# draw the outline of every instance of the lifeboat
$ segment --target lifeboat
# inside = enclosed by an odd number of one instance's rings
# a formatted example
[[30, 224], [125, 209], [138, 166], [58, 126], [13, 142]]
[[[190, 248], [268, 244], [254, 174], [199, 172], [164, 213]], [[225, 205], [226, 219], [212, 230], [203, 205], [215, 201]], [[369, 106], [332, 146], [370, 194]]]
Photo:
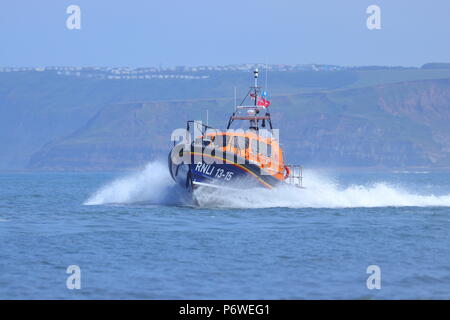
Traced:
[[172, 136], [174, 144], [168, 158], [169, 171], [172, 177], [177, 183], [188, 191], [193, 192], [200, 186], [214, 188], [245, 189], [257, 187], [271, 189], [281, 184], [287, 184], [302, 188], [302, 168], [298, 165], [285, 165], [283, 153], [278, 140], [278, 131], [273, 128], [269, 107], [270, 103], [267, 97], [267, 93], [258, 86], [258, 72], [257, 68], [254, 72], [254, 84], [240, 104], [235, 106], [235, 110], [230, 117], [226, 129], [222, 131], [204, 124], [200, 121], [188, 121], [185, 129], [175, 130]]

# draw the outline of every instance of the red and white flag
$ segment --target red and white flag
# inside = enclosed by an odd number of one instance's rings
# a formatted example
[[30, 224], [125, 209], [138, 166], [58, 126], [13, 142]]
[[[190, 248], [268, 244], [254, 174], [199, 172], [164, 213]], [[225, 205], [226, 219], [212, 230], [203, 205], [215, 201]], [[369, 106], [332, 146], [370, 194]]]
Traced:
[[259, 97], [258, 98], [257, 105], [266, 108], [270, 106], [270, 101], [267, 100], [263, 98]]

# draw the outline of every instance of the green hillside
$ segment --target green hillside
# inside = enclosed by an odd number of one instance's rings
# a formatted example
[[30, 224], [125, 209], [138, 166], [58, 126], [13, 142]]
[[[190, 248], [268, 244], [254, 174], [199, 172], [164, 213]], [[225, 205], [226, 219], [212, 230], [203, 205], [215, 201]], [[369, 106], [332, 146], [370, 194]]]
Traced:
[[[194, 80], [178, 79], [126, 80], [106, 80], [61, 76], [51, 72], [30, 72], [18, 72], [0, 73], [0, 145], [2, 149], [0, 156], [0, 170], [23, 169], [29, 161], [30, 156], [48, 142], [64, 137], [83, 125], [103, 107], [108, 104], [120, 102], [177, 100], [208, 98], [232, 97], [236, 86], [239, 94], [243, 94], [249, 83], [249, 74], [242, 72], [203, 72], [207, 79]], [[303, 89], [328, 88], [345, 85], [355, 81], [355, 76], [351, 73], [344, 71], [330, 75], [307, 72], [281, 73], [277, 72], [271, 73], [271, 93], [276, 94], [293, 93]]]
[[[450, 167], [450, 131], [446, 125], [450, 119], [450, 79], [399, 83], [324, 93], [320, 92], [280, 96], [275, 97], [272, 101], [272, 110], [274, 125], [281, 130], [280, 136], [289, 162], [300, 162], [309, 166], [376, 167]], [[140, 165], [153, 158], [164, 158], [170, 148], [170, 135], [173, 129], [184, 127], [187, 119], [204, 119], [208, 109], [210, 124], [224, 128], [232, 103], [232, 99], [208, 99], [185, 101], [167, 101], [130, 104], [112, 104], [102, 109], [89, 123], [67, 138], [47, 145], [31, 158], [31, 168], [68, 170], [73, 168], [98, 170], [126, 168]]]
[[[0, 155], [0, 170], [43, 169], [85, 170], [127, 168], [135, 166], [166, 153], [170, 146], [169, 135], [174, 127], [183, 127], [187, 119], [204, 119], [208, 109], [210, 123], [220, 127], [224, 126], [233, 104], [233, 88], [237, 87], [239, 97], [252, 80], [247, 72], [204, 72], [205, 79], [104, 80], [63, 76], [50, 72], [29, 72], [0, 73], [0, 144], [2, 148]], [[282, 129], [281, 138], [291, 162], [296, 160], [308, 164], [334, 166], [413, 166], [448, 167], [449, 137], [449, 89], [450, 69], [360, 69], [356, 68], [339, 71], [298, 71], [269, 73], [269, 86], [275, 125]]]

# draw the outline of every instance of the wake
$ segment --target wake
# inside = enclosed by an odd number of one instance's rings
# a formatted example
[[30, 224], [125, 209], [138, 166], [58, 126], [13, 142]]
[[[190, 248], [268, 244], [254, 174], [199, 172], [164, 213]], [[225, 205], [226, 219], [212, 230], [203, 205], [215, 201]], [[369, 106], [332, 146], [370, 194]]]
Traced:
[[[377, 182], [366, 185], [354, 185], [343, 187], [329, 179], [310, 171], [305, 173], [304, 182], [307, 189], [299, 189], [287, 186], [278, 187], [272, 190], [260, 189], [249, 189], [236, 192], [225, 190], [206, 191], [200, 187], [195, 193], [199, 207], [216, 208], [269, 208], [276, 207], [299, 208], [321, 208], [394, 207], [416, 206], [420, 207], [433, 206], [450, 206], [450, 194], [444, 195], [436, 195], [430, 194], [424, 195], [413, 193], [399, 186], [393, 185], [387, 182]], [[85, 205], [127, 204], [144, 203], [162, 205], [192, 205], [192, 201], [185, 191], [180, 188], [175, 184], [170, 176], [166, 165], [159, 162], [151, 162], [143, 170], [118, 178], [103, 186], [86, 200]]]
[[197, 200], [201, 206], [210, 207], [251, 208], [269, 208], [276, 207], [299, 208], [344, 208], [399, 207], [414, 206], [418, 207], [435, 206], [450, 206], [450, 194], [442, 196], [430, 195], [422, 195], [411, 193], [397, 186], [394, 186], [384, 182], [378, 182], [369, 186], [361, 185], [354, 185], [344, 188], [325, 179], [310, 174], [305, 176], [305, 180], [306, 189], [299, 189], [288, 186], [279, 187], [272, 190], [261, 189], [247, 190], [231, 195], [228, 193], [218, 191], [214, 193], [198, 193]]

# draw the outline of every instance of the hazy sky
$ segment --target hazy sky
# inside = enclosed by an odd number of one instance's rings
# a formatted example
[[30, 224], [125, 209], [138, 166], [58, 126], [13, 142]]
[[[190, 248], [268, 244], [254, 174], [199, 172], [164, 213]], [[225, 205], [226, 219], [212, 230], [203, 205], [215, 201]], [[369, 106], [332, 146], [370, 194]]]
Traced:
[[[300, 64], [309, 63], [325, 63], [343, 65], [408, 65], [417, 66], [427, 62], [450, 62], [450, 0], [444, 0], [210, 0], [133, 0], [119, 1], [91, 0], [19, 0], [9, 1], [3, 0], [0, 4], [0, 66], [39, 66], [62, 65], [85, 66], [141, 66], [210, 65], [244, 63], [248, 62]], [[70, 30], [66, 27], [67, 7], [74, 4], [81, 8], [81, 30]], [[366, 8], [374, 3], [381, 8], [381, 30], [368, 30]]]

